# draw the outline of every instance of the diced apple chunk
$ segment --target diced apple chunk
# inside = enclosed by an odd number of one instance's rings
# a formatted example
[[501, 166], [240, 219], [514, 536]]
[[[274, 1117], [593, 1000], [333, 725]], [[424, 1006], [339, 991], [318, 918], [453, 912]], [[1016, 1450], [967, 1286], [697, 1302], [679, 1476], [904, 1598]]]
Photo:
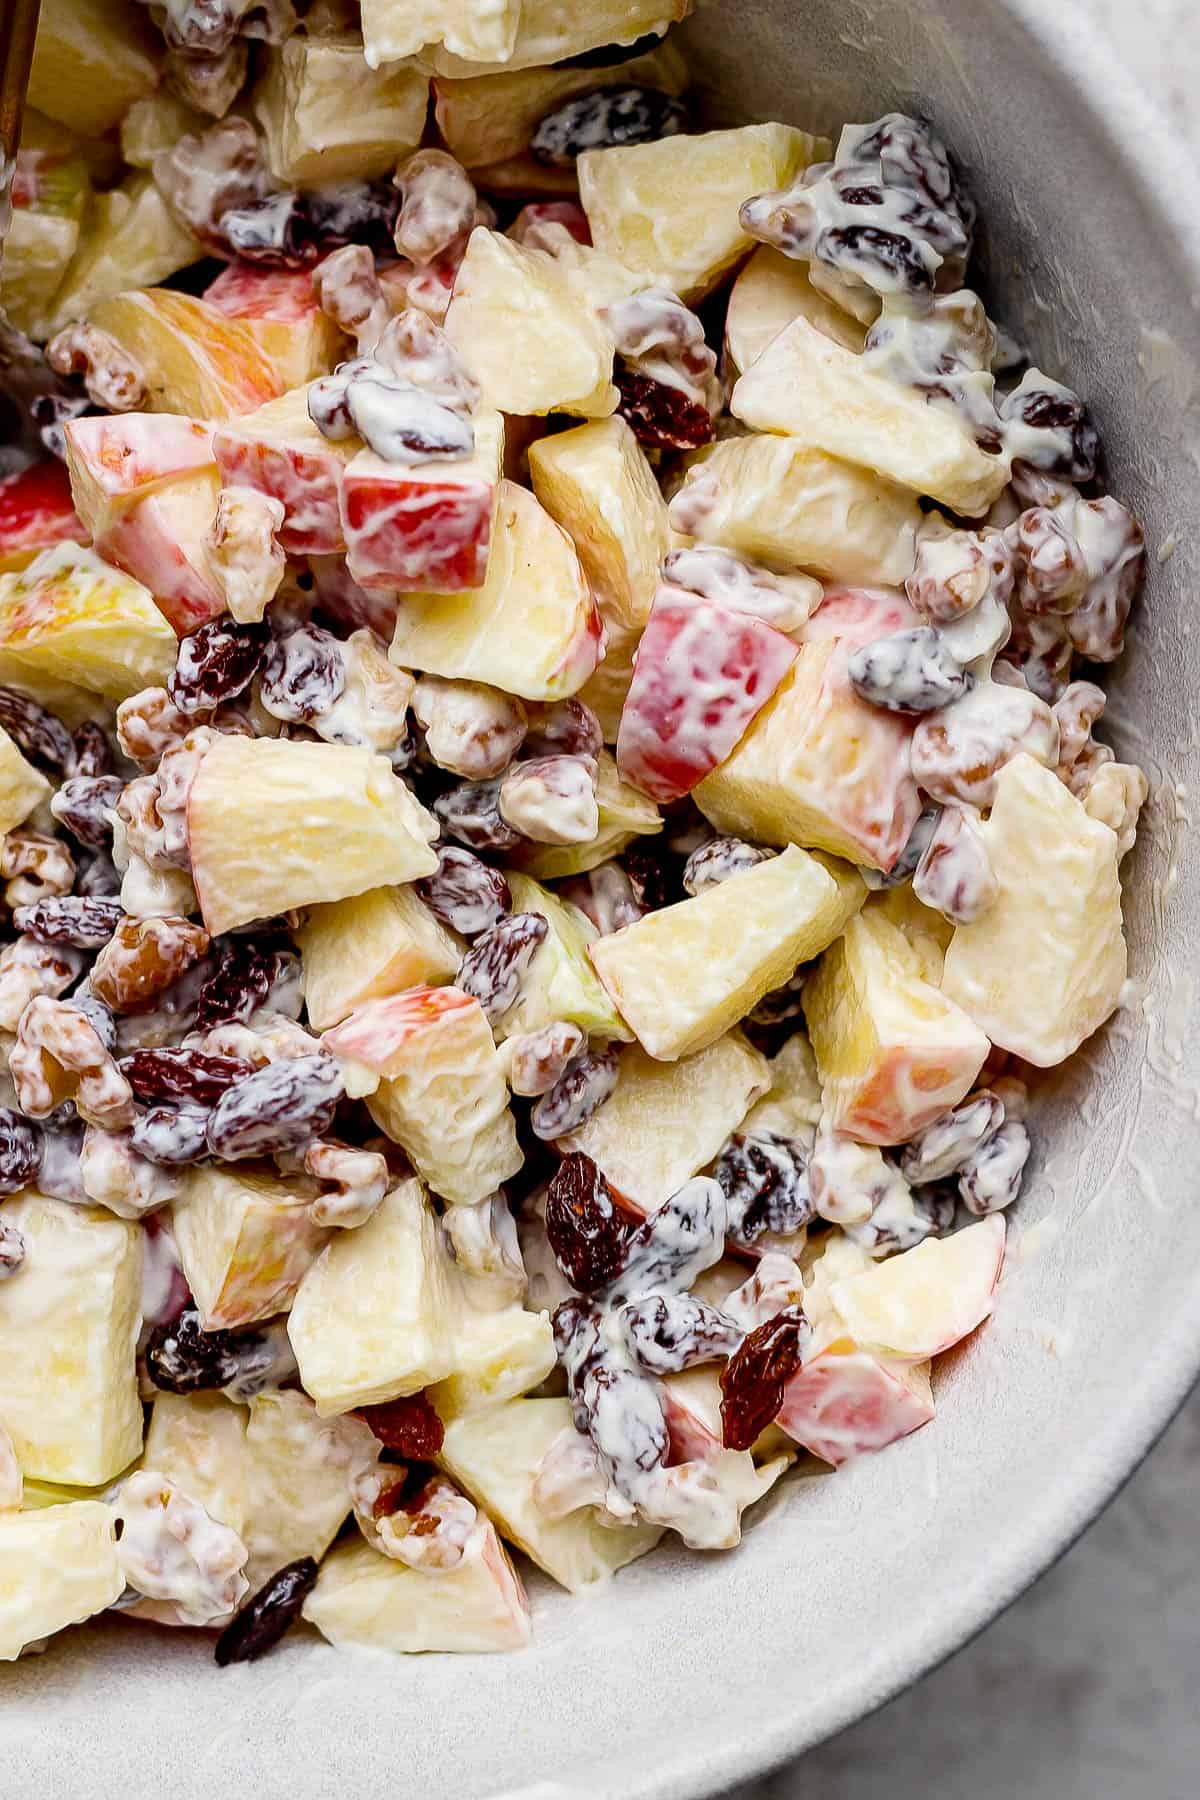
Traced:
[[0, 477], [0, 574], [24, 569], [38, 552], [66, 540], [85, 543], [89, 533], [76, 513], [66, 472], [58, 458], [48, 457], [17, 472]]
[[901, 584], [912, 571], [921, 513], [914, 496], [899, 486], [789, 437], [752, 434], [721, 441], [692, 466], [670, 505], [670, 523], [683, 534], [725, 547], [780, 569], [801, 569], [824, 579]]
[[[478, 8], [471, 9], [470, 22], [465, 22], [452, 0], [424, 0], [424, 5], [435, 4], [440, 27], [432, 35], [431, 65], [441, 75], [472, 76], [499, 71], [479, 66], [491, 62], [508, 71], [553, 64], [604, 46], [630, 44], [649, 34], [661, 34], [692, 11], [692, 0], [589, 0], [585, 7], [572, 0], [520, 0], [518, 29], [507, 51], [487, 58], [473, 50], [459, 49], [452, 39], [467, 30], [478, 31]], [[414, 0], [404, 0], [403, 13], [410, 12]], [[398, 0], [377, 0], [379, 4], [394, 7]], [[449, 13], [454, 15], [453, 28], [445, 22]], [[504, 14], [510, 9], [504, 0]]]
[[809, 279], [809, 265], [765, 245], [756, 250], [738, 275], [731, 290], [725, 328], [725, 349], [734, 373], [740, 374], [751, 366], [783, 328], [799, 315], [805, 317], [816, 329], [852, 351], [861, 352], [866, 334], [863, 326], [813, 287]]
[[9, 1281], [0, 1310], [0, 1417], [8, 1429], [23, 1471], [33, 1478], [82, 1486], [101, 1484], [121, 1472], [141, 1450], [142, 1420], [135, 1365], [135, 1348], [140, 1318], [142, 1258], [140, 1226], [100, 1211], [45, 1198], [29, 1191], [0, 1206], [0, 1221], [22, 1233], [28, 1252], [19, 1277]]
[[811, 1357], [784, 1387], [784, 1403], [774, 1423], [814, 1455], [836, 1468], [857, 1454], [877, 1452], [934, 1419], [927, 1363], [890, 1365], [858, 1347], [851, 1338], [841, 1336]]
[[243, 1537], [250, 1555], [245, 1570], [252, 1594], [275, 1571], [300, 1557], [322, 1558], [351, 1509], [351, 1479], [357, 1471], [373, 1464], [379, 1448], [365, 1422], [353, 1416], [322, 1419], [307, 1394], [292, 1389], [260, 1394], [252, 1398], [245, 1433], [248, 1511]]
[[299, 1364], [302, 1384], [323, 1416], [413, 1393], [451, 1374], [454, 1365], [451, 1308], [451, 1265], [439, 1235], [439, 1227], [418, 1181], [409, 1178], [391, 1190], [371, 1219], [354, 1231], [336, 1234], [302, 1281], [289, 1318], [289, 1336]]
[[371, 68], [415, 56], [427, 46], [444, 45], [451, 54], [475, 62], [507, 62], [515, 46], [522, 10], [522, 0], [491, 0], [491, 4], [462, 6], [457, 0], [363, 0], [361, 11], [364, 43], [362, 53]]
[[163, 1392], [155, 1395], [141, 1465], [162, 1473], [202, 1506], [210, 1516], [243, 1536], [251, 1501], [246, 1439], [247, 1415], [245, 1408], [232, 1403], [222, 1395], [202, 1392], [188, 1395]]
[[770, 1086], [746, 1116], [741, 1128], [744, 1133], [769, 1132], [780, 1136], [811, 1141], [821, 1117], [822, 1105], [821, 1086], [811, 1045], [804, 1030], [793, 1032], [769, 1063]]
[[455, 1327], [454, 1373], [435, 1385], [429, 1395], [440, 1417], [447, 1421], [515, 1399], [540, 1385], [552, 1373], [557, 1361], [549, 1314], [513, 1304], [490, 1310], [464, 1308]]
[[235, 1166], [189, 1169], [185, 1187], [173, 1210], [173, 1227], [183, 1268], [206, 1330], [238, 1327], [287, 1311], [304, 1274], [311, 1267], [328, 1234], [310, 1218], [311, 1195], [273, 1173]]
[[422, 141], [427, 114], [428, 78], [410, 63], [379, 69], [364, 63], [362, 40], [351, 34], [318, 37], [296, 34], [269, 52], [265, 72], [252, 97], [252, 108], [266, 138], [267, 158], [273, 175], [284, 185], [321, 185], [353, 179], [369, 179], [387, 174]]
[[117, 1599], [126, 1584], [117, 1557], [114, 1513], [108, 1505], [96, 1500], [80, 1500], [40, 1510], [0, 1514], [0, 1661], [15, 1661], [24, 1648], [106, 1609]]
[[557, 1142], [556, 1148], [564, 1155], [577, 1150], [590, 1155], [614, 1187], [640, 1210], [652, 1212], [716, 1157], [729, 1135], [737, 1130], [750, 1107], [769, 1087], [769, 1064], [737, 1030], [699, 1053], [670, 1064], [655, 1061], [636, 1045], [621, 1054], [617, 1084], [610, 1098], [581, 1126]]
[[599, 1523], [594, 1507], [581, 1508], [558, 1520], [547, 1518], [534, 1499], [534, 1482], [544, 1455], [563, 1430], [571, 1428], [570, 1407], [564, 1399], [517, 1399], [505, 1405], [472, 1414], [449, 1423], [439, 1461], [470, 1495], [496, 1520], [501, 1532], [559, 1584], [574, 1594], [588, 1590], [651, 1549], [663, 1533], [659, 1526], [638, 1525], [614, 1530]]
[[998, 1045], [1041, 1067], [1054, 1065], [1073, 1053], [1115, 1010], [1126, 974], [1116, 833], [1092, 817], [1057, 776], [1024, 753], [999, 770], [992, 813], [980, 828], [1000, 891], [992, 906], [974, 924], [957, 927], [946, 953], [943, 988]]
[[479, 1541], [471, 1543], [461, 1563], [449, 1569], [414, 1568], [381, 1553], [368, 1544], [350, 1542], [335, 1549], [323, 1562], [316, 1585], [303, 1604], [303, 1617], [335, 1645], [360, 1645], [393, 1652], [489, 1652], [524, 1648], [530, 1637], [528, 1605], [520, 1580], [490, 1520], [479, 1519]]
[[577, 691], [596, 667], [602, 623], [572, 543], [527, 490], [502, 481], [485, 583], [474, 592], [413, 594], [401, 600], [390, 657], [398, 666], [457, 679], [480, 680], [528, 700], [561, 699]]
[[226, 610], [225, 594], [213, 577], [206, 549], [221, 489], [214, 464], [190, 474], [163, 483], [122, 512], [102, 541], [95, 544], [98, 552], [146, 585], [173, 629], [182, 637]]
[[802, 849], [794, 847], [691, 898], [659, 910], [591, 945], [591, 958], [609, 994], [647, 1052], [658, 1060], [673, 1061], [709, 1047], [750, 1011], [766, 993], [783, 984], [799, 964], [817, 955], [841, 932], [865, 898], [865, 885], [850, 867], [824, 866]]
[[150, 287], [195, 262], [205, 252], [193, 235], [179, 222], [148, 173], [131, 174], [120, 186], [95, 195], [84, 219], [78, 247], [52, 300], [45, 296], [49, 317], [44, 328], [47, 336], [71, 321], [92, 317], [94, 309], [126, 290], [166, 291]]
[[81, 133], [99, 135], [114, 127], [131, 104], [157, 87], [161, 47], [148, 18], [124, 5], [122, 0], [42, 0], [28, 93], [29, 105]]
[[44, 775], [27, 761], [7, 731], [0, 727], [0, 836], [21, 825], [40, 804], [49, 798], [52, 787]]
[[942, 987], [945, 953], [953, 937], [955, 927], [941, 915], [918, 899], [908, 881], [870, 895], [867, 904], [872, 911], [880, 913], [901, 931], [916, 956], [922, 977], [936, 987]]
[[[656, 805], [621, 778], [614, 759], [606, 750], [598, 758], [597, 793], [599, 824], [596, 835], [589, 843], [557, 846], [521, 843], [509, 853], [514, 866], [540, 881], [556, 880], [585, 872], [618, 855], [638, 836], [659, 834], [663, 828], [663, 820]], [[580, 696], [587, 699], [587, 688]]]
[[296, 935], [303, 962], [306, 1006], [310, 1023], [318, 1031], [337, 1024], [362, 1003], [413, 987], [430, 986], [453, 980], [467, 946], [432, 914], [409, 885], [376, 888], [341, 901], [311, 908]]
[[64, 436], [71, 491], [78, 515], [100, 554], [104, 554], [104, 542], [120, 515], [163, 483], [213, 467], [212, 428], [198, 421], [164, 413], [135, 412], [85, 416], [67, 423]]
[[332, 440], [325, 437], [308, 416], [306, 386], [299, 386], [245, 415], [221, 425], [213, 437], [213, 451], [225, 486], [249, 486], [279, 501], [284, 507], [284, 522], [277, 535], [281, 547], [291, 555], [343, 553], [346, 546], [338, 502], [345, 468], [362, 447], [359, 439]]
[[740, 227], [739, 206], [756, 191], [788, 185], [804, 168], [828, 154], [828, 141], [783, 124], [769, 123], [690, 136], [670, 136], [651, 143], [583, 152], [577, 163], [580, 192], [596, 246], [636, 272], [662, 279], [687, 302], [703, 296], [750, 250], [752, 241]]
[[955, 1105], [971, 1087], [991, 1047], [986, 1036], [959, 1006], [922, 977], [920, 962], [899, 929], [873, 909], [850, 921], [842, 937], [828, 949], [804, 989], [804, 1008], [831, 1126], [864, 1143], [892, 1145], [906, 1142], [943, 1111]]
[[282, 384], [249, 327], [195, 296], [154, 286], [118, 293], [89, 308], [88, 321], [107, 333], [132, 356], [146, 378], [148, 410], [181, 413], [197, 419], [222, 420], [249, 413], [278, 395]]
[[214, 933], [298, 906], [344, 898], [390, 882], [402, 883], [434, 872], [438, 860], [429, 846], [437, 826], [384, 757], [355, 747], [224, 735], [204, 754], [188, 801], [188, 834], [193, 876], [207, 928]]
[[483, 1200], [520, 1169], [522, 1162], [500, 1058], [487, 1019], [478, 1001], [451, 986], [417, 988], [363, 1004], [322, 1039], [330, 1054], [365, 1066], [383, 1077], [366, 1102], [376, 1123], [394, 1141], [402, 1145], [429, 1186], [447, 1202], [473, 1204]]
[[629, 1042], [633, 1035], [611, 1001], [590, 960], [588, 951], [598, 938], [594, 927], [583, 911], [522, 873], [509, 874], [514, 911], [537, 913], [547, 920], [549, 931], [528, 970], [518, 1002], [497, 1023], [495, 1028], [500, 1039], [535, 1031], [555, 1021], [573, 1022], [589, 1037]]
[[177, 96], [162, 88], [136, 101], [121, 118], [119, 136], [120, 156], [134, 169], [150, 170], [159, 151], [172, 149], [183, 135], [204, 131], [212, 121]]
[[1005, 1256], [1005, 1219], [997, 1213], [945, 1239], [928, 1239], [913, 1249], [832, 1283], [831, 1296], [836, 1310], [857, 1343], [895, 1357], [919, 1362], [947, 1350], [976, 1328], [990, 1313]]
[[270, 361], [284, 391], [294, 389], [331, 370], [345, 352], [347, 340], [317, 303], [310, 270], [278, 270], [248, 263], [230, 263], [204, 293], [203, 298], [228, 317], [244, 322]]
[[642, 627], [621, 627], [606, 619], [603, 655], [593, 674], [579, 691], [579, 698], [595, 712], [600, 723], [604, 742], [615, 746], [619, 730], [621, 716], [632, 679]]
[[928, 403], [922, 396], [869, 366], [861, 357], [821, 333], [805, 317], [796, 317], [772, 342], [736, 385], [730, 403], [733, 414], [755, 430], [783, 433], [805, 445], [871, 469], [916, 494], [927, 495], [972, 518], [986, 512], [1010, 480], [1009, 456], [982, 450], [953, 412]]
[[164, 684], [174, 665], [178, 639], [142, 584], [108, 565], [92, 551], [66, 542], [41, 553], [22, 571], [0, 577], [0, 680], [38, 691], [40, 684], [63, 684], [116, 702], [147, 686]]
[[553, 255], [525, 246], [481, 226], [472, 235], [457, 274], [444, 326], [449, 337], [481, 385], [487, 403], [505, 413], [523, 415], [565, 411], [589, 418], [613, 414], [619, 396], [612, 382], [614, 346], [611, 335], [577, 293]]

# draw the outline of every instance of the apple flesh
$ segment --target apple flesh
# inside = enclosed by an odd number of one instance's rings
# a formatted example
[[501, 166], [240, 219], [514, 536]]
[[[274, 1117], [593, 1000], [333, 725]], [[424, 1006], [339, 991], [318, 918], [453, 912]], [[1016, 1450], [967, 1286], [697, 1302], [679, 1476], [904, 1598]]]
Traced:
[[275, 1174], [232, 1168], [199, 1168], [189, 1171], [185, 1187], [173, 1210], [173, 1228], [180, 1259], [205, 1330], [230, 1329], [286, 1312], [305, 1273], [312, 1265], [328, 1234], [311, 1219], [309, 1194]]
[[174, 666], [179, 644], [147, 588], [85, 548], [66, 541], [39, 553], [23, 570], [0, 576], [0, 681], [45, 695], [55, 711], [63, 694], [99, 695], [113, 704], [148, 686], [164, 685]]
[[346, 352], [346, 339], [318, 304], [313, 288], [312, 271], [275, 269], [233, 261], [204, 292], [203, 299], [227, 317], [244, 322], [272, 364], [283, 390], [292, 390], [330, 371]]
[[110, 335], [139, 365], [147, 382], [149, 410], [183, 414], [195, 419], [222, 420], [248, 414], [280, 393], [282, 383], [248, 325], [199, 298], [164, 288], [144, 288], [112, 295], [89, 310], [90, 322]]
[[76, 1500], [34, 1511], [16, 1511], [0, 1515], [0, 1661], [15, 1661], [28, 1646], [35, 1646], [58, 1631], [108, 1609], [126, 1586], [117, 1555], [113, 1508], [99, 1500]]
[[249, 486], [282, 503], [285, 518], [277, 534], [281, 547], [290, 555], [328, 555], [344, 553], [346, 545], [339, 504], [343, 472], [361, 447], [359, 439], [331, 440], [323, 436], [307, 413], [307, 386], [299, 386], [242, 417], [223, 424], [214, 432], [213, 451], [224, 486]]
[[833, 1306], [855, 1341], [869, 1350], [911, 1362], [922, 1362], [948, 1349], [972, 1332], [991, 1313], [1004, 1259], [1006, 1230], [1003, 1217], [996, 1213], [945, 1239], [930, 1239], [867, 1270], [833, 1281], [830, 1292]]
[[783, 1404], [774, 1424], [815, 1456], [836, 1468], [857, 1454], [877, 1452], [934, 1419], [934, 1411], [925, 1364], [888, 1366], [843, 1336], [810, 1358], [785, 1386]]

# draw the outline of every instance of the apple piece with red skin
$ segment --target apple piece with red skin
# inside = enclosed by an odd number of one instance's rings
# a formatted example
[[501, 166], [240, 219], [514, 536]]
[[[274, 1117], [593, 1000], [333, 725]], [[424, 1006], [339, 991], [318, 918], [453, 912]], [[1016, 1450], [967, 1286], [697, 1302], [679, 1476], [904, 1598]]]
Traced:
[[810, 1453], [836, 1468], [856, 1454], [877, 1452], [931, 1421], [935, 1415], [927, 1375], [922, 1365], [889, 1367], [843, 1335], [817, 1352], [787, 1383], [776, 1425]]
[[69, 479], [63, 464], [54, 458], [47, 458], [0, 479], [0, 573], [22, 570], [38, 552], [66, 539], [86, 543], [90, 534], [74, 507]]
[[232, 262], [205, 291], [203, 298], [227, 317], [244, 322], [272, 364], [284, 388], [291, 389], [330, 371], [348, 353], [347, 340], [319, 305], [313, 288], [312, 271], [275, 269], [243, 262]]
[[154, 488], [181, 476], [213, 468], [212, 427], [174, 414], [138, 412], [122, 414], [87, 416], [69, 422], [64, 432], [69, 479], [76, 510], [102, 555], [105, 542], [119, 516], [140, 501]]
[[768, 623], [663, 583], [659, 587], [638, 648], [634, 674], [622, 713], [615, 752], [621, 777], [658, 802], [673, 801], [688, 793], [730, 753], [783, 680], [799, 652], [795, 643]]
[[213, 441], [214, 454], [224, 486], [248, 486], [280, 501], [286, 515], [276, 537], [288, 555], [335, 555], [345, 553], [346, 545], [339, 508], [339, 497], [344, 469], [362, 447], [360, 439], [330, 440], [323, 436], [307, 413], [307, 387], [302, 385], [250, 413], [217, 428]]
[[244, 416], [280, 394], [283, 384], [248, 326], [193, 295], [163, 288], [141, 288], [111, 295], [89, 308], [88, 321], [110, 335], [139, 364], [147, 384], [147, 410], [180, 414], [198, 419], [221, 420]]
[[927, 1239], [918, 1246], [856, 1274], [834, 1281], [830, 1291], [833, 1308], [857, 1343], [884, 1356], [908, 1362], [922, 1362], [951, 1348], [972, 1332], [990, 1315], [1004, 1262], [1006, 1231], [1004, 1216], [995, 1213], [945, 1239]]
[[96, 547], [105, 558], [138, 579], [151, 591], [161, 611], [180, 638], [226, 611], [225, 594], [213, 579], [205, 548], [217, 507], [220, 485], [214, 465], [160, 485], [119, 515]]

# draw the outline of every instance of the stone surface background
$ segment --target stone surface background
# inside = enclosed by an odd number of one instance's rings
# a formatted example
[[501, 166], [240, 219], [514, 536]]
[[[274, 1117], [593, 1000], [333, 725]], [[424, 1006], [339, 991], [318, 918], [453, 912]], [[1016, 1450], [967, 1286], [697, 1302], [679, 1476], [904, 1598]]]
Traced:
[[[885, 1708], [771, 1777], [739, 1788], [728, 1800], [1085, 1800], [1195, 1800], [1200, 1785], [1200, 1398], [1198, 1388], [1151, 1456], [1093, 1528], [1055, 1568], [969, 1647]], [[1200, 0], [1087, 0], [1097, 30], [1170, 118], [1200, 161], [1200, 113], [1193, 100], [1200, 73]]]

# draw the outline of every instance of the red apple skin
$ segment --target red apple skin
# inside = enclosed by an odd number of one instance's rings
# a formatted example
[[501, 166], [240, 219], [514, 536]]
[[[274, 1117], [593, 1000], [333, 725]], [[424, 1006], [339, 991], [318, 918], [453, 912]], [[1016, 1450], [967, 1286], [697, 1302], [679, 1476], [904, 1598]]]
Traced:
[[480, 587], [486, 576], [495, 499], [495, 485], [483, 480], [450, 481], [386, 464], [368, 453], [350, 464], [344, 472], [341, 493], [341, 515], [349, 573], [366, 590], [453, 592]]
[[855, 1348], [841, 1352], [829, 1346], [801, 1368], [785, 1386], [783, 1407], [774, 1422], [801, 1446], [836, 1468], [855, 1455], [879, 1451], [932, 1420], [935, 1408], [868, 1353]]
[[683, 1403], [676, 1392], [667, 1384], [662, 1388], [669, 1439], [668, 1466], [690, 1462], [706, 1463], [719, 1455], [724, 1447], [721, 1440], [699, 1416]]
[[246, 485], [282, 502], [286, 519], [278, 533], [279, 544], [290, 555], [330, 555], [344, 553], [346, 546], [339, 508], [339, 493], [345, 462], [333, 449], [295, 447], [223, 433], [219, 428], [212, 443], [223, 486]]
[[453, 986], [416, 988], [362, 1003], [345, 1020], [322, 1035], [322, 1046], [333, 1055], [361, 1063], [386, 1077], [395, 1057], [409, 1041], [451, 1013], [476, 1010], [480, 1003]]
[[230, 263], [205, 291], [202, 298], [227, 316], [244, 320], [263, 319], [274, 321], [301, 323], [319, 309], [313, 289], [311, 270], [281, 270], [236, 261]]
[[47, 458], [0, 480], [0, 573], [23, 568], [39, 551], [67, 539], [87, 543], [89, 537], [74, 509], [69, 480], [64, 465], [55, 458]]
[[208, 573], [201, 542], [181, 537], [171, 504], [170, 487], [150, 493], [123, 512], [95, 545], [97, 552], [146, 586], [171, 627], [182, 638], [226, 610], [226, 601]]
[[827, 586], [821, 604], [808, 620], [800, 634], [801, 641], [814, 641], [831, 637], [839, 638], [853, 650], [892, 633], [919, 625], [922, 621], [899, 590], [842, 586]]
[[687, 794], [728, 755], [782, 682], [799, 652], [796, 643], [765, 622], [665, 584], [659, 588], [637, 652], [633, 678], [620, 720], [616, 754], [621, 776], [653, 800], [666, 803]]
[[528, 233], [543, 225], [555, 224], [564, 226], [578, 243], [590, 247], [592, 240], [589, 221], [582, 207], [574, 200], [548, 200], [529, 203], [521, 209], [507, 234], [523, 242]]

